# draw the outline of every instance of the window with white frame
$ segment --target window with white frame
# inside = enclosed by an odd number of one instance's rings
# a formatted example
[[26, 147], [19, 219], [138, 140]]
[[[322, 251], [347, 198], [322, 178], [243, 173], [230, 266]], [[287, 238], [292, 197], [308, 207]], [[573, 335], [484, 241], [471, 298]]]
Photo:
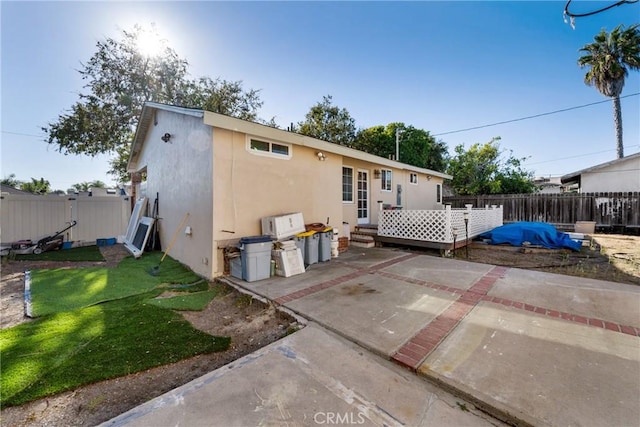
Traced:
[[247, 147], [250, 152], [254, 154], [285, 158], [291, 158], [291, 146], [288, 144], [280, 143], [252, 138], [248, 138], [248, 142]]
[[410, 173], [410, 183], [416, 185], [418, 184], [418, 175], [415, 173]]
[[353, 192], [353, 168], [349, 167], [342, 167], [342, 198], [343, 202], [348, 203], [354, 203]]
[[392, 191], [392, 170], [382, 169], [381, 172], [381, 189], [384, 191]]
[[437, 184], [436, 187], [436, 202], [438, 203], [442, 203], [442, 184]]

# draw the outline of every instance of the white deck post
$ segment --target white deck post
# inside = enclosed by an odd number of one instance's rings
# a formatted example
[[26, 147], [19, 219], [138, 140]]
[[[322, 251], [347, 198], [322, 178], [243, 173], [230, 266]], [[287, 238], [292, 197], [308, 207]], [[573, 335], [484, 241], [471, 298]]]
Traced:
[[445, 228], [444, 232], [445, 236], [445, 240], [448, 244], [448, 242], [453, 242], [452, 216], [451, 205], [446, 203], [445, 208]]

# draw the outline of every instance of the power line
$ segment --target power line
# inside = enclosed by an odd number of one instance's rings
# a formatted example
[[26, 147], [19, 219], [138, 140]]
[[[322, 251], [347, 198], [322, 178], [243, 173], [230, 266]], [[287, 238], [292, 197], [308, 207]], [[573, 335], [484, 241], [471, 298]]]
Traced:
[[7, 134], [23, 136], [35, 137], [39, 138], [43, 138], [46, 136], [44, 135], [39, 135], [23, 133], [18, 132], [6, 131], [3, 130], [2, 133]]
[[565, 6], [564, 11], [564, 15], [568, 16], [572, 18], [579, 17], [585, 17], [597, 14], [605, 11], [614, 7], [619, 6], [623, 4], [630, 4], [638, 2], [638, 0], [621, 0], [616, 3], [600, 8], [600, 9], [585, 13], [578, 14], [569, 12], [569, 6], [572, 0], [568, 0]]
[[[606, 153], [615, 151], [615, 149], [609, 149], [596, 152], [587, 153], [576, 155], [549, 160], [533, 162], [534, 163], [522, 162], [528, 166], [559, 161], [572, 159], [589, 156], [593, 155]], [[625, 149], [631, 148], [636, 146], [624, 146]]]
[[[612, 100], [604, 100], [600, 101], [581, 105], [552, 111], [524, 117], [478, 126], [463, 129], [435, 134], [432, 134], [432, 136], [439, 136], [463, 132], [495, 126], [509, 123], [531, 119], [554, 114], [565, 112], [608, 102]], [[619, 97], [620, 99], [640, 95], [640, 92]]]

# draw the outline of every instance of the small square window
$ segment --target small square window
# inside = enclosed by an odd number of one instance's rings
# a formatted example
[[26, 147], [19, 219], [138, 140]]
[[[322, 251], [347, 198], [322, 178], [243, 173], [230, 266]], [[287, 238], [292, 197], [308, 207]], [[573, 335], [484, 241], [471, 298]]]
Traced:
[[410, 176], [410, 183], [413, 184], [417, 184], [418, 182], [418, 177], [416, 173], [411, 173]]

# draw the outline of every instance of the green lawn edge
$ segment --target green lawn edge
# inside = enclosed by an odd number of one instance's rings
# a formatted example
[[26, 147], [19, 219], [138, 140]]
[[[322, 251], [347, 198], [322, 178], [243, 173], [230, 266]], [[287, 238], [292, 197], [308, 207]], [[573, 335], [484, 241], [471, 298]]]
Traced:
[[197, 282], [202, 279], [193, 272], [177, 261], [169, 257], [165, 258], [156, 276], [149, 273], [155, 266], [159, 265], [162, 253], [156, 252], [147, 254], [138, 259], [132, 257], [124, 258], [116, 268], [101, 267], [42, 269], [35, 269], [31, 271], [31, 291], [32, 314], [35, 317], [86, 307], [107, 301], [119, 299], [148, 292], [163, 284], [188, 284]]
[[230, 338], [213, 336], [196, 329], [179, 314], [172, 310], [144, 302], [158, 295], [161, 289], [139, 295], [62, 313], [56, 313], [7, 329], [0, 331], [0, 351], [2, 355], [2, 375], [0, 379], [0, 407], [20, 405], [39, 398], [52, 395], [84, 385], [141, 371], [154, 367], [172, 363], [200, 354], [227, 350], [230, 344]]

